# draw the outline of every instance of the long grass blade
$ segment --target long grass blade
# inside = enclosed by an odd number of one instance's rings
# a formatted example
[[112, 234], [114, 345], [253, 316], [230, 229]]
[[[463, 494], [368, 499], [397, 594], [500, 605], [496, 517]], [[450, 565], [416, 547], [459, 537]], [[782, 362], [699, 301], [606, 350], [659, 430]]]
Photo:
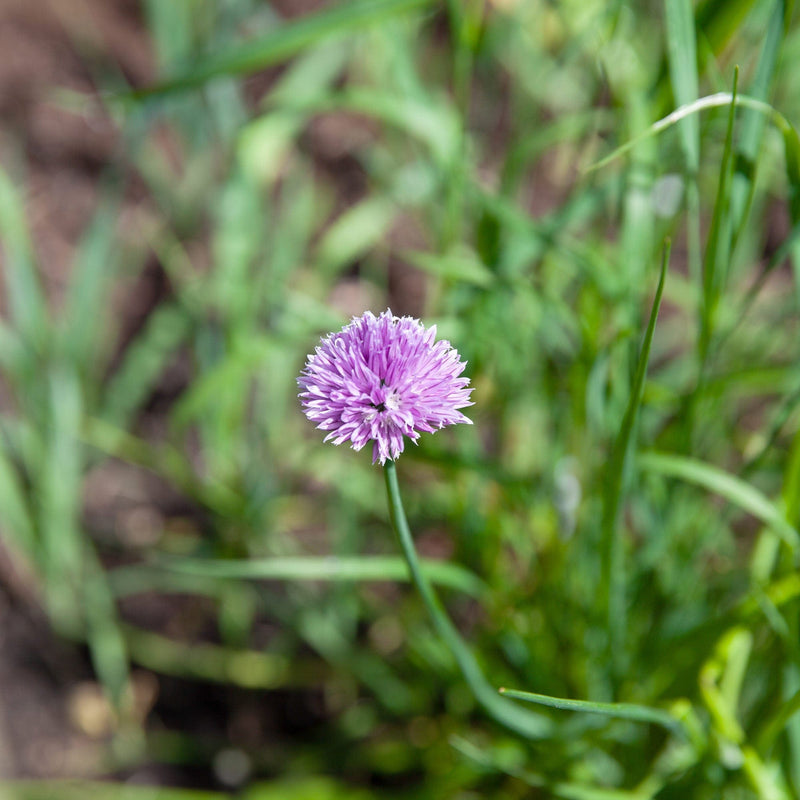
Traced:
[[730, 225], [729, 203], [730, 199], [729, 187], [732, 177], [733, 130], [735, 115], [738, 80], [738, 68], [736, 68], [723, 153], [720, 169], [716, 196], [707, 243], [703, 267], [703, 301], [700, 311], [700, 333], [698, 345], [699, 350], [700, 372], [699, 385], [704, 379], [704, 371], [714, 327], [718, 303], [728, 272], [732, 231]]
[[623, 156], [644, 139], [658, 134], [668, 129], [687, 117], [705, 110], [733, 105], [755, 111], [767, 117], [783, 136], [787, 159], [787, 171], [792, 187], [797, 186], [800, 173], [800, 140], [795, 129], [783, 115], [769, 104], [745, 95], [738, 94], [735, 98], [728, 92], [719, 92], [699, 99], [686, 106], [682, 106], [651, 125], [648, 129], [616, 148], [609, 154], [585, 167], [583, 171], [587, 173], [603, 168]]
[[63, 317], [64, 335], [59, 343], [80, 368], [91, 363], [92, 350], [104, 339], [98, 333], [107, 319], [106, 294], [119, 262], [119, 256], [115, 240], [115, 230], [118, 212], [117, 202], [113, 196], [101, 199], [94, 219], [83, 239], [74, 260], [67, 299]]
[[609, 646], [618, 670], [621, 664], [626, 623], [624, 563], [622, 540], [618, 525], [618, 519], [623, 497], [625, 479], [634, 440], [634, 432], [640, 409], [652, 342], [664, 287], [671, 246], [667, 240], [664, 247], [658, 284], [641, 348], [626, 410], [618, 436], [615, 442], [608, 470], [608, 484], [605, 494], [602, 523], [603, 549], [603, 586], [606, 603], [609, 637]]
[[[691, 0], [665, 0], [664, 6], [670, 75], [674, 95], [677, 106], [685, 106], [697, 101], [699, 90], [697, 67], [696, 37], [694, 23], [694, 15]], [[700, 156], [700, 141], [699, 122], [696, 116], [689, 115], [678, 122], [678, 130], [682, 147], [690, 175], [695, 175], [699, 166]]]
[[[674, 98], [678, 106], [686, 106], [696, 101], [699, 93], [698, 66], [694, 12], [691, 0], [665, 0], [664, 6], [669, 62], [669, 69]], [[687, 181], [686, 198], [688, 215], [687, 228], [690, 274], [695, 283], [699, 283], [700, 263], [700, 200], [698, 184], [698, 174], [700, 162], [700, 130], [698, 117], [691, 114], [678, 122], [678, 130], [686, 164]]]
[[238, 44], [224, 51], [208, 57], [176, 76], [152, 87], [131, 93], [132, 99], [141, 99], [197, 87], [216, 77], [250, 73], [285, 60], [302, 50], [329, 37], [353, 31], [431, 6], [431, 0], [356, 0], [335, 6], [282, 25], [251, 41]]
[[[321, 557], [302, 556], [239, 560], [209, 560], [178, 558], [158, 561], [154, 564], [120, 569], [113, 573], [115, 587], [125, 587], [125, 593], [144, 590], [140, 586], [158, 588], [159, 581], [164, 582], [172, 572], [184, 575], [205, 578], [304, 581], [408, 581], [409, 577], [407, 565], [402, 558], [389, 556], [327, 556]], [[480, 598], [487, 592], [487, 587], [477, 576], [456, 564], [431, 560], [422, 560], [422, 570], [432, 582]]]
[[[752, 110], [745, 109], [741, 116], [740, 130], [736, 148], [735, 169], [731, 184], [730, 201], [733, 237], [732, 249], [735, 247], [752, 203], [755, 187], [756, 164], [762, 140], [765, 121], [764, 116]], [[766, 102], [778, 62], [778, 58], [788, 22], [785, 0], [774, 0], [772, 12], [763, 46], [754, 78], [748, 90], [748, 96]]]
[[41, 346], [49, 327], [48, 314], [44, 296], [36, 270], [33, 253], [28, 234], [23, 201], [6, 173], [0, 170], [0, 244], [4, 257], [4, 275], [11, 315], [17, 329], [28, 344], [37, 347]]
[[640, 453], [637, 459], [640, 469], [683, 480], [706, 489], [722, 497], [771, 527], [776, 534], [795, 552], [800, 546], [800, 534], [786, 519], [785, 515], [760, 491], [736, 477], [708, 464], [688, 457], [652, 452]]
[[102, 406], [102, 417], [116, 424], [123, 425], [145, 400], [168, 362], [189, 332], [190, 320], [183, 310], [171, 304], [162, 304], [150, 315], [144, 329], [124, 353], [122, 362], [108, 383]]
[[523, 691], [503, 688], [498, 691], [506, 697], [562, 710], [575, 711], [599, 714], [609, 717], [656, 724], [680, 735], [685, 734], [678, 720], [667, 711], [638, 704], [624, 703], [604, 703], [560, 698]]

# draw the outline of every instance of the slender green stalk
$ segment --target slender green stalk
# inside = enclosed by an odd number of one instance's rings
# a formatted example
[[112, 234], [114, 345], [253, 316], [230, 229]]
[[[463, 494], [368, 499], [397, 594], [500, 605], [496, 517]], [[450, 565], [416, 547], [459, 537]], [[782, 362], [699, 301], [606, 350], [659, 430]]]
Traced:
[[562, 710], [586, 712], [600, 714], [615, 718], [656, 724], [684, 737], [685, 733], [678, 720], [667, 711], [637, 704], [625, 703], [608, 703], [585, 701], [554, 697], [522, 691], [501, 688], [500, 692], [505, 696], [516, 699]]
[[601, 590], [605, 604], [608, 628], [608, 657], [614, 674], [618, 679], [624, 668], [624, 653], [626, 622], [626, 585], [624, 552], [622, 535], [618, 524], [635, 437], [635, 430], [642, 401], [649, 356], [664, 287], [671, 245], [667, 239], [663, 252], [659, 280], [641, 348], [626, 410], [618, 436], [615, 442], [608, 468], [608, 482], [601, 523], [603, 540]]
[[[109, 576], [117, 594], [125, 595], [154, 590], [181, 590], [194, 591], [200, 585], [208, 587], [208, 579], [248, 579], [261, 580], [346, 582], [351, 581], [407, 581], [408, 573], [405, 562], [398, 556], [321, 556], [289, 556], [257, 559], [205, 559], [180, 557], [158, 558], [149, 564], [121, 567], [110, 572]], [[424, 559], [420, 566], [431, 582], [480, 598], [488, 592], [487, 586], [472, 573], [456, 564]]]
[[412, 579], [419, 592], [437, 631], [451, 652], [474, 696], [484, 708], [497, 722], [528, 738], [537, 739], [547, 737], [551, 730], [551, 724], [547, 718], [519, 707], [498, 695], [495, 688], [488, 682], [474, 656], [449, 618], [426, 575], [422, 570], [402, 503], [394, 461], [387, 461], [384, 470], [390, 517], [409, 568]]

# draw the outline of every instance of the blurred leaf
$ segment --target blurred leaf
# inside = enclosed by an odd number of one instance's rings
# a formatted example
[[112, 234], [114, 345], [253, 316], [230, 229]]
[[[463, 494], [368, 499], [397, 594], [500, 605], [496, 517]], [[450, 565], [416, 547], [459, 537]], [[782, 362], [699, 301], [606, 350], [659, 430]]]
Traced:
[[[735, 171], [732, 179], [730, 203], [734, 236], [734, 246], [744, 228], [746, 217], [749, 212], [755, 190], [756, 164], [762, 139], [765, 120], [764, 116], [754, 111], [745, 109], [742, 117], [735, 158]], [[755, 75], [748, 89], [748, 95], [758, 100], [766, 101], [778, 63], [780, 50], [789, 20], [786, 15], [787, 3], [782, 0], [772, 0], [772, 12], [768, 24], [768, 28]]]
[[351, 787], [337, 782], [330, 777], [290, 777], [267, 783], [262, 783], [252, 786], [244, 794], [241, 800], [368, 800], [376, 796], [364, 789]]
[[235, 172], [220, 190], [216, 205], [212, 245], [213, 269], [208, 277], [207, 298], [213, 298], [213, 305], [220, 316], [228, 321], [230, 327], [248, 327], [261, 299], [253, 293], [252, 275], [264, 244], [263, 220], [266, 214], [258, 184]]
[[683, 737], [683, 731], [678, 721], [671, 714], [664, 710], [630, 703], [604, 703], [558, 698], [523, 691], [501, 688], [500, 693], [510, 698], [562, 710], [593, 713], [619, 719], [625, 719], [659, 725]]
[[189, 332], [190, 322], [184, 311], [168, 303], [159, 306], [152, 312], [143, 329], [125, 351], [122, 361], [107, 385], [102, 415], [110, 421], [120, 424], [126, 423], [130, 417], [148, 397], [165, 368]]
[[317, 260], [325, 274], [332, 275], [346, 267], [363, 255], [383, 239], [397, 212], [393, 203], [381, 196], [370, 196], [347, 210], [336, 219], [320, 241], [317, 252]]
[[774, 532], [795, 552], [800, 546], [800, 535], [787, 521], [784, 515], [770, 500], [754, 487], [727, 473], [711, 465], [687, 457], [651, 452], [639, 453], [637, 458], [640, 468], [670, 477], [679, 478], [704, 488], [722, 497], [771, 527]]
[[[667, 32], [668, 57], [674, 97], [678, 106], [685, 106], [697, 100], [698, 91], [697, 60], [693, 9], [691, 0], [665, 0], [664, 7]], [[694, 174], [698, 169], [700, 157], [700, 146], [699, 123], [695, 116], [687, 116], [679, 122], [679, 131], [689, 173]]]
[[20, 552], [29, 558], [33, 558], [36, 552], [35, 532], [31, 514], [20, 477], [4, 445], [0, 443], [0, 509], [2, 509], [2, 526], [0, 530], [15, 546]]
[[128, 654], [118, 617], [114, 598], [108, 584], [107, 577], [102, 565], [96, 555], [92, 543], [87, 541], [83, 547], [84, 570], [85, 574], [83, 586], [82, 598], [87, 624], [87, 637], [97, 675], [115, 706], [120, 709], [124, 701], [124, 692], [128, 684]]
[[243, 172], [249, 177], [254, 177], [266, 184], [274, 182], [285, 168], [287, 155], [294, 144], [298, 134], [307, 121], [308, 113], [297, 109], [292, 106], [314, 103], [324, 98], [330, 90], [332, 84], [340, 75], [351, 55], [351, 51], [342, 40], [326, 41], [294, 59], [262, 105], [269, 107], [268, 111], [247, 124], [240, 130], [237, 153]]
[[81, 506], [82, 460], [78, 438], [83, 410], [83, 402], [77, 377], [73, 369], [63, 364], [52, 367], [48, 376], [49, 430], [44, 432], [46, 445], [45, 462], [39, 466], [41, 516], [42, 556], [50, 612], [61, 632], [74, 634], [79, 624], [83, 553], [83, 545], [79, 528], [79, 511]]
[[189, 789], [177, 789], [135, 784], [129, 781], [122, 783], [103, 782], [72, 779], [73, 780], [34, 780], [0, 781], [0, 795], [5, 800], [229, 800], [230, 796], [214, 792]]
[[221, 401], [232, 398], [241, 400], [247, 396], [247, 387], [252, 381], [257, 367], [262, 364], [274, 345], [270, 340], [259, 336], [254, 336], [248, 341], [242, 343], [235, 351], [230, 353], [203, 374], [197, 377], [192, 384], [176, 403], [171, 414], [171, 421], [179, 430], [192, 422], [204, 421], [211, 421], [213, 411], [218, 408]]
[[646, 130], [628, 141], [607, 155], [584, 168], [585, 173], [600, 169], [622, 156], [644, 139], [654, 136], [692, 115], [707, 109], [733, 105], [753, 110], [769, 118], [784, 138], [785, 149], [787, 154], [787, 172], [792, 186], [798, 185], [797, 176], [800, 171], [800, 147], [796, 131], [784, 116], [769, 104], [741, 94], [735, 97], [729, 92], [718, 92], [681, 107], [654, 123]]
[[[169, 571], [210, 578], [228, 578], [294, 581], [410, 581], [407, 565], [400, 557], [384, 556], [303, 556], [291, 557], [285, 556], [266, 559], [230, 560], [169, 559], [155, 565], [158, 569], [152, 573], [150, 568], [127, 568], [121, 575], [118, 569], [114, 575], [115, 587], [128, 587], [128, 591], [137, 590], [137, 580], [143, 580], [142, 586], [158, 586], [159, 575], [169, 579]], [[431, 581], [478, 598], [482, 597], [487, 589], [486, 585], [472, 573], [457, 564], [429, 559], [422, 562], [422, 567]]]
[[190, 643], [175, 641], [165, 636], [128, 625], [122, 625], [125, 641], [133, 661], [146, 668], [165, 675], [173, 675], [193, 680], [226, 683], [250, 689], [268, 690], [286, 686], [300, 686], [320, 680], [320, 668], [312, 662], [292, 662], [284, 655], [267, 653], [255, 650], [234, 649], [208, 643]]
[[329, 37], [390, 20], [396, 16], [410, 13], [426, 7], [431, 0], [353, 0], [285, 23], [277, 28], [247, 42], [240, 43], [224, 51], [211, 55], [174, 77], [152, 87], [132, 93], [133, 97], [138, 99], [199, 86], [216, 77], [254, 72], [287, 59], [304, 49]]
[[119, 244], [115, 239], [115, 230], [120, 206], [113, 197], [101, 197], [95, 217], [85, 234], [74, 258], [67, 299], [63, 315], [64, 333], [59, 343], [80, 369], [85, 369], [92, 364], [93, 349], [104, 342], [101, 332], [108, 324], [109, 310], [107, 293], [119, 262]]
[[17, 329], [29, 345], [39, 348], [46, 337], [49, 327], [49, 315], [34, 263], [34, 257], [28, 236], [23, 202], [6, 173], [0, 170], [0, 245], [4, 254], [4, 273], [11, 314]]
[[732, 155], [733, 145], [733, 134], [739, 73], [736, 67], [734, 74], [732, 99], [729, 111], [723, 153], [721, 160], [716, 194], [703, 264], [703, 286], [700, 327], [700, 334], [698, 344], [700, 368], [699, 385], [705, 381], [705, 371], [709, 349], [714, 330], [719, 302], [727, 281], [730, 264], [732, 228], [730, 214], [730, 184], [733, 173]]
[[491, 286], [495, 279], [493, 273], [470, 251], [465, 249], [442, 255], [417, 251], [403, 251], [403, 258], [416, 267], [437, 276], [483, 287]]
[[637, 362], [626, 409], [605, 475], [607, 483], [603, 503], [602, 527], [603, 539], [603, 588], [606, 594], [606, 609], [610, 634], [609, 645], [613, 658], [621, 660], [617, 662], [617, 670], [622, 662], [624, 633], [626, 624], [625, 569], [619, 518], [627, 475], [630, 468], [632, 452], [635, 445], [635, 432], [643, 396], [644, 384], [669, 261], [670, 245], [668, 240], [664, 247], [659, 279]]

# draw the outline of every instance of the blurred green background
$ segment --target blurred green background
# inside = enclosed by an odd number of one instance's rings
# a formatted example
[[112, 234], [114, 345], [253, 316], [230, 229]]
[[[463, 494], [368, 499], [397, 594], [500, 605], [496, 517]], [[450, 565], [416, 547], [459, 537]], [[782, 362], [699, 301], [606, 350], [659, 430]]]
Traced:
[[[800, 467], [800, 144], [800, 25], [792, 2], [765, 0], [642, 1], [554, 0], [279, 0], [6, 0], [0, 8], [0, 302], [0, 798], [325, 800], [387, 798], [800, 798], [800, 577], [797, 573]], [[495, 724], [478, 706], [407, 579], [387, 515], [381, 471], [367, 453], [327, 445], [299, 411], [296, 377], [319, 338], [364, 311], [388, 308], [435, 325], [469, 362], [475, 424], [423, 436], [397, 463], [411, 527], [447, 608], [493, 685], [581, 700], [634, 703], [667, 711], [681, 730], [599, 714], [542, 708], [542, 737], [527, 740]], [[656, 293], [665, 237], [673, 241], [660, 307]]]

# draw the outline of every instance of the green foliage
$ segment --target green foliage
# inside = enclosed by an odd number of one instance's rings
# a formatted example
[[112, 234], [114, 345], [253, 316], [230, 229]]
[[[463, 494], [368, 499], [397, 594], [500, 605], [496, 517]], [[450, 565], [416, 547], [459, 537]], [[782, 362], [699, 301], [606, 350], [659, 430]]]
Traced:
[[[95, 670], [115, 708], [119, 734], [107, 757], [111, 769], [144, 759], [206, 766], [227, 739], [172, 749], [145, 723], [142, 750], [121, 753], [133, 725], [129, 668], [254, 691], [317, 693], [324, 700], [320, 733], [303, 740], [276, 732], [273, 752], [251, 752], [257, 770], [244, 798], [298, 797], [396, 797], [800, 798], [800, 582], [797, 572], [800, 514], [800, 156], [796, 70], [800, 33], [791, 3], [780, 0], [646, 4], [530, 0], [436, 4], [419, 0], [353, 0], [285, 20], [265, 3], [153, 1], [143, 5], [161, 77], [152, 87], [102, 93], [123, 135], [72, 267], [63, 303], [50, 302], [26, 224], [23, 171], [0, 175], [0, 221], [6, 318], [0, 325], [0, 362], [7, 394], [0, 418], [0, 534], [13, 559], [31, 574], [57, 632], [88, 644]], [[325, 445], [297, 408], [295, 378], [318, 338], [358, 312], [392, 310], [424, 316], [469, 361], [475, 425], [424, 436], [397, 463], [410, 529], [423, 554], [422, 574], [438, 588], [439, 641], [396, 553], [380, 475], [366, 454]], [[86, 514], [88, 478], [116, 464], [166, 487], [182, 510], [157, 507], [158, 529], [145, 546], [107, 532]], [[199, 623], [180, 636], [127, 619], [119, 604], [146, 592], [191, 603]], [[115, 288], [134, 281], [148, 263], [166, 286], [132, 335], [117, 330]], [[224, 797], [123, 787], [19, 784], [11, 797]], [[119, 213], [131, 174], [146, 188], [147, 221], [134, 223]], [[670, 263], [660, 257], [667, 236], [673, 241]]]

